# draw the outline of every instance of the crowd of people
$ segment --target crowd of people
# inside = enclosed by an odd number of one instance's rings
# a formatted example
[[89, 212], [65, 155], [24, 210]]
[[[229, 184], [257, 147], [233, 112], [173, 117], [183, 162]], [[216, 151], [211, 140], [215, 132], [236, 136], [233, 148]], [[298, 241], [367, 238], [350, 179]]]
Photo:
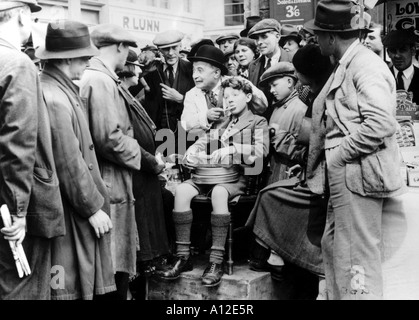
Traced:
[[[248, 177], [262, 177], [263, 183], [246, 224], [251, 236], [248, 265], [252, 271], [270, 273], [274, 281], [290, 283], [288, 299], [318, 299], [320, 283], [326, 282], [326, 299], [382, 299], [381, 226], [386, 199], [396, 197], [406, 192], [405, 180], [400, 176], [396, 112], [398, 89], [410, 92], [415, 103], [419, 103], [416, 33], [409, 30], [390, 31], [385, 35], [381, 26], [372, 22], [360, 29], [352, 23], [357, 12], [351, 0], [321, 0], [317, 5], [315, 18], [305, 24], [303, 29], [255, 16], [247, 18], [246, 28], [239, 34], [220, 35], [216, 40], [201, 39], [186, 50], [181, 46], [185, 34], [174, 29], [155, 34], [154, 41], [136, 53], [137, 41], [127, 30], [113, 24], [102, 24], [89, 28], [79, 21], [59, 20], [48, 24], [45, 42], [34, 50], [26, 45], [31, 35], [31, 13], [42, 9], [35, 0], [0, 1], [0, 205], [6, 205], [12, 215], [12, 225], [6, 228], [0, 219], [0, 300], [128, 300], [144, 284], [139, 280], [152, 276], [162, 281], [172, 281], [194, 268], [191, 251], [193, 220], [192, 200], [198, 195], [206, 195], [211, 203], [211, 244], [208, 264], [202, 276], [203, 287], [218, 287], [222, 281], [225, 267], [226, 243], [231, 217], [229, 202], [246, 193]], [[185, 168], [204, 166], [228, 170], [228, 176], [205, 182], [185, 172]], [[20, 279], [11, 248], [22, 244], [32, 272]], [[174, 164], [184, 174], [174, 193], [165, 188], [164, 172]]]

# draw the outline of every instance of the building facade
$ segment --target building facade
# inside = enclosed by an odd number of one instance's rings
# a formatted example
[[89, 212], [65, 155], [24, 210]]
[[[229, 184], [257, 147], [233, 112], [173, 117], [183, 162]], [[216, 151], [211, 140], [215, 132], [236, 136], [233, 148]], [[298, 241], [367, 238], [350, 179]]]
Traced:
[[[34, 46], [39, 45], [44, 39], [47, 23], [59, 19], [69, 19], [81, 21], [91, 26], [101, 23], [110, 23], [118, 25], [126, 29], [136, 36], [140, 47], [151, 44], [156, 33], [176, 29], [185, 33], [184, 47], [188, 47], [193, 42], [204, 37], [214, 40], [220, 35], [226, 33], [238, 33], [243, 29], [248, 16], [258, 15], [264, 18], [274, 18], [281, 22], [302, 26], [304, 22], [314, 17], [315, 7], [319, 0], [183, 0], [37, 0], [43, 6], [43, 10], [35, 15], [37, 22], [34, 26]], [[373, 20], [380, 22], [382, 15], [379, 11], [384, 6], [379, 6], [378, 10], [373, 12]]]

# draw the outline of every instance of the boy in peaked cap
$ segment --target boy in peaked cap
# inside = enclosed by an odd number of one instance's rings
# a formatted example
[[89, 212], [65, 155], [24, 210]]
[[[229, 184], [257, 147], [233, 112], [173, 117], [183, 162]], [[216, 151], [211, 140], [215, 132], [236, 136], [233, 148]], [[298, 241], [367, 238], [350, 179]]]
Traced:
[[271, 140], [272, 153], [271, 162], [271, 174], [268, 181], [268, 184], [274, 183], [280, 180], [284, 180], [289, 178], [287, 172], [290, 167], [302, 164], [304, 150], [299, 149], [296, 145], [295, 137], [300, 127], [308, 107], [299, 99], [297, 90], [295, 89], [298, 79], [293, 64], [289, 62], [281, 62], [266, 71], [262, 76], [260, 85], [263, 87], [268, 87], [270, 92], [275, 98], [276, 103], [272, 106], [273, 110], [269, 123], [270, 128], [275, 130], [275, 134]]
[[224, 54], [233, 50], [233, 48], [235, 41], [239, 39], [239, 37], [237, 34], [229, 33], [230, 34], [226, 34], [219, 36], [216, 40], [216, 42], [219, 47], [219, 48]]

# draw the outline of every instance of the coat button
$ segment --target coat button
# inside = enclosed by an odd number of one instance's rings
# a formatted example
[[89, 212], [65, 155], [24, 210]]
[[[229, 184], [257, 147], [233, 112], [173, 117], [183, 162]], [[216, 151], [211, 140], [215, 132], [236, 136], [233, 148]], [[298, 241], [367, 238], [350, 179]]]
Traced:
[[90, 148], [89, 146], [90, 150], [94, 150], [94, 145], [92, 144], [91, 146], [90, 144]]
[[93, 170], [94, 168], [93, 164], [89, 164], [88, 167], [90, 170]]

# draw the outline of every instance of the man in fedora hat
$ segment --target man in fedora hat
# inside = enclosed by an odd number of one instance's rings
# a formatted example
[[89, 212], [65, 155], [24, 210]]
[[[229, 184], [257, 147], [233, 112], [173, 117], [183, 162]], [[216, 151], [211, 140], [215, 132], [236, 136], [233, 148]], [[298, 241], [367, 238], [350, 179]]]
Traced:
[[92, 45], [87, 26], [76, 21], [60, 21], [62, 28], [54, 28], [56, 26], [48, 23], [45, 44], [36, 49], [36, 56], [45, 61], [45, 67], [41, 75], [42, 91], [50, 117], [54, 156], [61, 190], [66, 222], [66, 236], [54, 239], [52, 249], [52, 264], [64, 267], [65, 275], [63, 286], [52, 286], [51, 299], [56, 300], [90, 300], [97, 295], [102, 295], [116, 290], [111, 256], [110, 235], [112, 224], [110, 217], [109, 198], [105, 184], [102, 179], [87, 121], [82, 107], [83, 103], [79, 95], [79, 89], [73, 81], [80, 80], [92, 56], [98, 55], [99, 51]]
[[[38, 71], [28, 56], [21, 52], [21, 46], [27, 42], [31, 33], [31, 13], [41, 10], [36, 1], [1, 1], [0, 6], [0, 85], [2, 89], [0, 95], [0, 146], [1, 150], [0, 171], [0, 206], [6, 205], [12, 217], [12, 227], [5, 227], [0, 218], [0, 300], [50, 300], [51, 262], [51, 239], [64, 235], [64, 216], [52, 150], [48, 114], [42, 98]], [[23, 246], [31, 271], [29, 275], [20, 278], [10, 246], [9, 241]]]
[[233, 51], [233, 49], [235, 41], [239, 39], [239, 37], [237, 34], [231, 33], [227, 33], [229, 34], [224, 34], [220, 36], [216, 39], [216, 43], [219, 47], [219, 48], [224, 54], [229, 52]]
[[[256, 87], [263, 89], [260, 85], [260, 80], [263, 73], [271, 67], [274, 66], [280, 62], [291, 62], [292, 58], [290, 54], [283, 49], [279, 44], [281, 29], [281, 25], [276, 19], [263, 19], [254, 26], [249, 32], [249, 38], [256, 40], [256, 43], [260, 53], [260, 57], [249, 64], [249, 79]], [[274, 98], [267, 88], [263, 91], [268, 99], [269, 106], [265, 116], [269, 121], [273, 108], [271, 108]]]
[[[193, 63], [193, 77], [195, 84], [194, 88], [187, 92], [184, 103], [185, 107], [181, 119], [182, 127], [188, 132], [192, 131], [199, 135], [210, 129], [224, 118], [224, 110], [221, 86], [222, 81], [226, 79], [228, 72], [226, 65], [225, 56], [222, 51], [214, 46], [208, 45], [203, 45], [198, 50], [195, 56], [188, 59]], [[251, 103], [251, 107], [252, 111], [258, 114], [262, 114], [267, 109], [267, 102], [263, 92], [252, 85], [253, 89], [253, 95]]]
[[130, 47], [137, 47], [136, 40], [131, 34], [121, 27], [111, 24], [101, 24], [92, 28], [91, 35], [93, 43], [100, 51], [99, 56], [92, 58], [89, 66], [80, 80], [81, 96], [88, 101], [87, 117], [103, 178], [110, 194], [110, 213], [114, 228], [111, 234], [112, 254], [117, 290], [115, 298], [123, 300], [127, 299], [129, 276], [136, 276], [136, 243], [137, 233], [135, 217], [135, 201], [132, 188], [132, 171], [141, 169], [141, 148], [135, 139], [130, 118], [129, 101], [121, 88], [121, 84], [116, 73], [124, 68]]
[[413, 94], [413, 102], [419, 105], [419, 68], [415, 67], [413, 61], [416, 54], [416, 36], [414, 32], [407, 30], [393, 30], [384, 38], [384, 44], [387, 48], [388, 54], [392, 62], [392, 65], [390, 69], [396, 80], [398, 90], [404, 90]]
[[[405, 186], [400, 174], [398, 146], [396, 140], [397, 123], [396, 118], [396, 84], [391, 73], [383, 60], [370, 50], [364, 47], [358, 39], [364, 33], [365, 23], [353, 23], [361, 20], [360, 11], [351, 1], [323, 0], [318, 3], [315, 19], [306, 23], [304, 27], [315, 32], [323, 55], [333, 57], [337, 64], [335, 70], [315, 101], [313, 107], [312, 130], [307, 169], [308, 185], [313, 193], [322, 194], [326, 188], [325, 180], [330, 191], [330, 202], [325, 231], [322, 240], [322, 251], [325, 269], [328, 299], [383, 299], [381, 238], [383, 207], [390, 199], [404, 192]], [[326, 165], [321, 161], [324, 152], [326, 156]], [[323, 171], [326, 166], [325, 175], [318, 173]]]

